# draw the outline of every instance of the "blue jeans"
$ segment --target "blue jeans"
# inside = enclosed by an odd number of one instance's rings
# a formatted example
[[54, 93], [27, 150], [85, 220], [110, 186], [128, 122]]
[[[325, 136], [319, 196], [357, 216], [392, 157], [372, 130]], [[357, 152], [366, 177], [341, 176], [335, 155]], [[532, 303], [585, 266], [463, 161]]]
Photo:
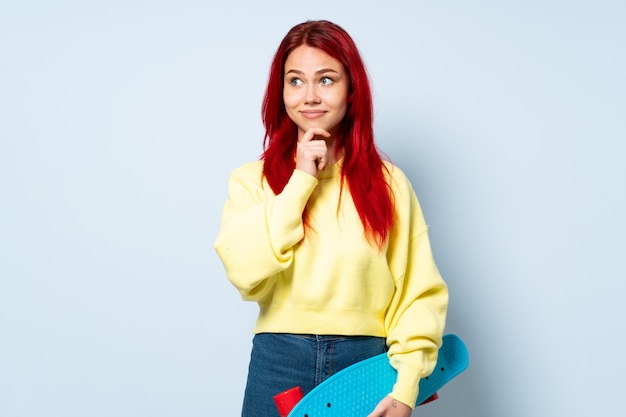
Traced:
[[295, 386], [300, 386], [305, 395], [328, 377], [350, 365], [386, 351], [385, 337], [358, 336], [300, 335], [288, 334], [261, 333], [254, 336], [247, 383], [242, 410], [242, 417], [279, 417], [278, 412], [272, 396]]

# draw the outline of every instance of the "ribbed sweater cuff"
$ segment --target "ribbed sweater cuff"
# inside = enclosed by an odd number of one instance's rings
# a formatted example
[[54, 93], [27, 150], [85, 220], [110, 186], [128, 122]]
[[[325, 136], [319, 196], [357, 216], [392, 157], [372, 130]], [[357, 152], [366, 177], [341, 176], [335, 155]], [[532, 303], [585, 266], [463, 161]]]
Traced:
[[390, 396], [395, 399], [407, 405], [412, 408], [415, 408], [417, 398], [419, 391], [420, 374], [418, 370], [406, 364], [402, 364], [402, 367], [398, 371], [397, 379]]

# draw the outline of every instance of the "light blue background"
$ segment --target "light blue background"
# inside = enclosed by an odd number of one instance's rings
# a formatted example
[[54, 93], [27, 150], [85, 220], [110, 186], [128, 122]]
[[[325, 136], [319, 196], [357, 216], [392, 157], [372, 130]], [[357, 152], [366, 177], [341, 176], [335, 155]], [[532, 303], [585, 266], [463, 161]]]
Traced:
[[345, 26], [359, 45], [373, 80], [376, 110], [376, 132], [379, 146], [410, 176], [430, 225], [435, 256], [452, 293], [447, 332], [460, 334], [470, 348], [470, 369], [439, 393], [441, 400], [418, 409], [415, 415], [493, 417], [622, 415], [624, 383], [625, 251], [626, 174], [625, 163], [626, 116], [625, 3], [621, 1], [313, 1], [78, 1], [0, 0], [0, 417], [239, 416], [256, 306], [242, 302], [227, 280], [213, 248], [230, 170], [260, 155], [263, 132], [259, 115], [270, 59], [288, 28], [308, 18], [327, 18]]

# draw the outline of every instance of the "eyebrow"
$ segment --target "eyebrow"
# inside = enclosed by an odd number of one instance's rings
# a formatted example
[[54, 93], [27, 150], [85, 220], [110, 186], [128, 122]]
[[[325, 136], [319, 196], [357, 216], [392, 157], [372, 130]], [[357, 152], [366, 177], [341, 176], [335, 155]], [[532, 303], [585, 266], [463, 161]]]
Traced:
[[[318, 75], [330, 72], [336, 73], [340, 73], [338, 71], [330, 68], [325, 68], [318, 70], [314, 73], [317, 75]], [[285, 74], [295, 73], [296, 74], [301, 75], [305, 73], [301, 71], [296, 69], [289, 69]]]

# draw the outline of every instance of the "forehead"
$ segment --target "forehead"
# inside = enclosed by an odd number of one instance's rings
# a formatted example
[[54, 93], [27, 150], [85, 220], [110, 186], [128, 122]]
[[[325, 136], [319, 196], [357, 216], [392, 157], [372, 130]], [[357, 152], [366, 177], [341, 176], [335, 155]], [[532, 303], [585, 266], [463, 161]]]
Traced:
[[337, 71], [343, 71], [343, 67], [340, 62], [319, 48], [312, 47], [307, 45], [301, 45], [292, 51], [287, 57], [284, 70], [287, 72], [291, 70], [297, 70], [305, 72], [310, 71], [316, 71], [323, 68], [331, 69]]

